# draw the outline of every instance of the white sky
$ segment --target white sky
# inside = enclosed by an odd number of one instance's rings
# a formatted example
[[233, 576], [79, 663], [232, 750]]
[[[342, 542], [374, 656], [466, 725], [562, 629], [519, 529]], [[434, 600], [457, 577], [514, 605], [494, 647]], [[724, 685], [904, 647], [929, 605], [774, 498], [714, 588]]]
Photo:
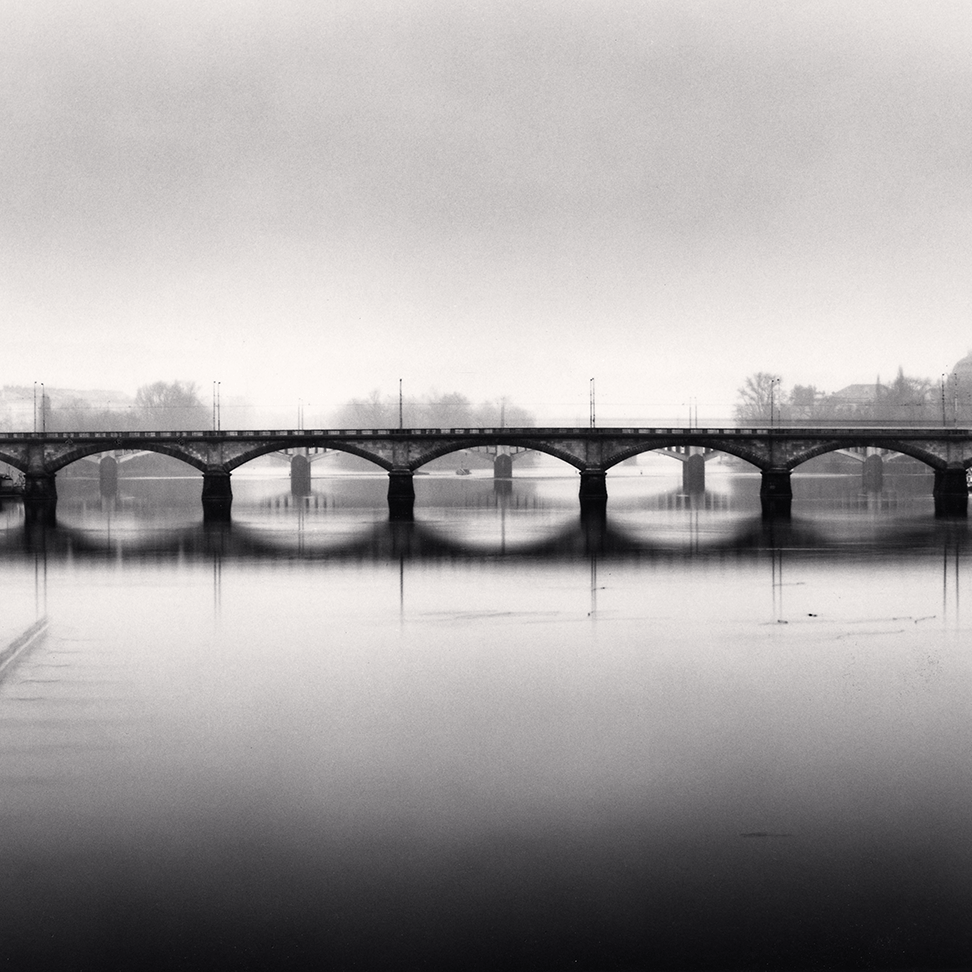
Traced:
[[691, 399], [703, 419], [727, 416], [746, 374], [762, 369], [827, 391], [904, 371], [936, 379], [972, 346], [972, 3], [917, 0], [603, 2], [599, 0], [442, 2], [195, 0], [6, 0], [0, 7], [0, 384], [134, 389], [154, 380], [187, 379], [266, 406], [295, 407], [299, 398], [325, 410], [376, 388], [389, 395], [456, 390], [476, 401], [506, 395], [547, 421], [586, 421], [590, 377], [596, 377], [599, 422], [685, 416]]

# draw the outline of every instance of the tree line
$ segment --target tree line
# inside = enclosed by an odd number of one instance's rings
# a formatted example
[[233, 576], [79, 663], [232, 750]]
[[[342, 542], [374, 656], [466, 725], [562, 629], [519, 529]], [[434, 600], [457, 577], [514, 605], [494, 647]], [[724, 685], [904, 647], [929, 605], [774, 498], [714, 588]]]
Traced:
[[336, 417], [336, 427], [348, 428], [391, 429], [401, 426], [407, 428], [455, 428], [530, 427], [536, 423], [532, 414], [504, 397], [476, 404], [458, 392], [436, 393], [421, 398], [385, 396], [375, 389], [366, 397], [352, 399], [341, 408]]
[[93, 431], [198, 430], [211, 428], [212, 410], [203, 403], [194, 382], [178, 381], [159, 381], [139, 387], [134, 398], [115, 402], [95, 401], [78, 394], [64, 395], [57, 392], [36, 391], [29, 388], [4, 388], [4, 396], [8, 403], [0, 414], [0, 422], [5, 429], [20, 431], [26, 427], [48, 432]]
[[[77, 394], [43, 393], [36, 397], [31, 421], [30, 416], [33, 391], [29, 388], [7, 388], [3, 391], [20, 404], [18, 417], [14, 419], [9, 408], [0, 414], [0, 427], [15, 431], [33, 427], [50, 432], [87, 431], [203, 431], [214, 427], [214, 409], [203, 401], [194, 381], [155, 381], [140, 387], [134, 398], [108, 404], [102, 400], [99, 404]], [[505, 397], [478, 403], [457, 392], [435, 393], [421, 397], [399, 398], [381, 395], [377, 390], [364, 397], [350, 399], [325, 424], [335, 428], [426, 428], [527, 427], [536, 424], [531, 414]]]
[[887, 385], [878, 381], [854, 385], [835, 393], [824, 393], [812, 385], [796, 385], [786, 389], [780, 377], [766, 372], [757, 372], [749, 376], [739, 389], [734, 415], [737, 421], [767, 424], [794, 422], [807, 423], [879, 422], [890, 424], [939, 424], [972, 419], [972, 390], [951, 375], [941, 382], [906, 375], [900, 366], [894, 380]]

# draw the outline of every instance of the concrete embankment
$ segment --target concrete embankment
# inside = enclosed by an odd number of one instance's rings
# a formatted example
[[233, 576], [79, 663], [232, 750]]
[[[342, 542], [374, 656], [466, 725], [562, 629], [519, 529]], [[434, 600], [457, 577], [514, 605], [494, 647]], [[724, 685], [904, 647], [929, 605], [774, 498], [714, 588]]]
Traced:
[[8, 669], [21, 657], [39, 642], [46, 632], [48, 621], [46, 616], [36, 621], [19, 635], [0, 649], [0, 680], [4, 677]]

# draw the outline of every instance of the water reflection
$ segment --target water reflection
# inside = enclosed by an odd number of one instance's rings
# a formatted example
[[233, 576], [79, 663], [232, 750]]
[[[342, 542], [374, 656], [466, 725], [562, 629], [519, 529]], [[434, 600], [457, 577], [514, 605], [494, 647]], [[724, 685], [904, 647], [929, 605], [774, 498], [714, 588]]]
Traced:
[[607, 515], [580, 517], [571, 478], [500, 489], [471, 475], [459, 483], [428, 477], [413, 522], [389, 522], [378, 478], [367, 482], [363, 499], [343, 480], [294, 503], [285, 481], [239, 489], [230, 524], [204, 524], [195, 501], [147, 506], [63, 494], [56, 525], [27, 524], [11, 513], [0, 530], [6, 638], [49, 616], [48, 635], [0, 679], [0, 949], [12, 967], [79, 968], [631, 969], [960, 967], [967, 956], [972, 874], [968, 621], [962, 616], [969, 525], [935, 519], [921, 505], [812, 506], [785, 522], [765, 521], [749, 492], [713, 489], [714, 502], [625, 481], [614, 484]]
[[900, 557], [912, 549], [939, 545], [962, 546], [968, 533], [965, 523], [905, 515], [866, 520], [840, 512], [786, 521], [765, 520], [757, 514], [706, 513], [691, 509], [673, 513], [587, 515], [566, 512], [518, 514], [512, 510], [444, 509], [411, 522], [391, 521], [377, 512], [370, 516], [307, 510], [297, 507], [286, 518], [240, 518], [228, 523], [209, 523], [109, 515], [96, 524], [58, 521], [55, 525], [17, 522], [0, 531], [0, 554], [6, 556], [46, 554], [79, 558], [144, 559], [270, 559], [274, 558], [376, 560], [500, 557], [574, 560], [596, 554], [601, 558], [718, 557], [785, 548], [792, 557], [848, 554], [866, 549], [874, 556]]

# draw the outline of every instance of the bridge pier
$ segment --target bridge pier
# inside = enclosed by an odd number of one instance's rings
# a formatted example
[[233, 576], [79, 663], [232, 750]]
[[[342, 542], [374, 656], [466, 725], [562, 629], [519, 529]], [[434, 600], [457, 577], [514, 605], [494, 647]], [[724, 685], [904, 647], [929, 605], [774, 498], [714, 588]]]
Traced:
[[606, 477], [606, 471], [585, 469], [580, 471], [580, 482], [579, 497], [582, 514], [603, 513], [606, 509], [607, 500]]
[[25, 518], [28, 523], [54, 524], [55, 519], [57, 500], [56, 482], [55, 473], [28, 471], [24, 475], [24, 488], [23, 501]]
[[967, 517], [969, 492], [964, 468], [947, 468], [942, 470], [936, 469], [934, 486], [933, 490], [935, 515], [941, 517]]
[[99, 463], [99, 484], [101, 496], [107, 498], [117, 496], [118, 468], [118, 463], [115, 457], [106, 455], [102, 457]]
[[583, 547], [584, 555], [588, 557], [594, 557], [604, 552], [605, 542], [607, 534], [607, 519], [606, 510], [602, 508], [596, 511], [582, 511], [580, 520], [583, 537]]
[[883, 460], [881, 456], [877, 455], [866, 456], [863, 467], [863, 472], [862, 485], [865, 492], [881, 492], [883, 485]]
[[700, 453], [689, 456], [682, 464], [682, 479], [683, 491], [687, 493], [705, 493], [705, 459]]
[[790, 470], [770, 469], [763, 469], [762, 474], [760, 496], [763, 516], [767, 518], [788, 518], [791, 514], [792, 498], [791, 475]]
[[389, 485], [387, 497], [390, 518], [394, 520], [409, 520], [413, 518], [415, 496], [412, 470], [406, 469], [394, 469], [389, 472]]
[[306, 456], [298, 454], [291, 458], [290, 467], [291, 493], [295, 496], [308, 496], [311, 492], [311, 462]]
[[494, 479], [511, 479], [513, 474], [513, 469], [512, 456], [505, 454], [498, 454], [494, 460]]
[[228, 520], [231, 514], [232, 496], [230, 473], [224, 470], [206, 470], [203, 474], [202, 505], [205, 520]]

